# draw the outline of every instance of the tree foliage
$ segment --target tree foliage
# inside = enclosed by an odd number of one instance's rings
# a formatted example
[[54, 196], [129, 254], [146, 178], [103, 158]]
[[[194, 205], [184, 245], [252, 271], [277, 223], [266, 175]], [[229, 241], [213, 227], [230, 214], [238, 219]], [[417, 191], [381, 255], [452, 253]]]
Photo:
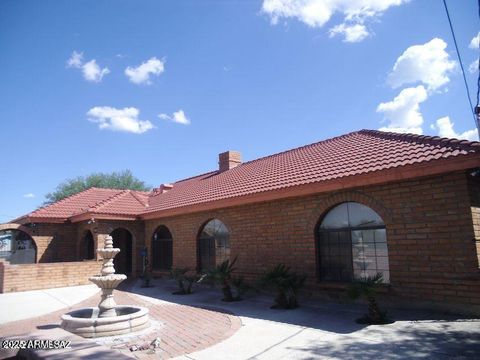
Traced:
[[142, 191], [147, 191], [151, 189], [142, 181], [133, 176], [132, 172], [129, 170], [125, 170], [120, 172], [104, 173], [93, 173], [87, 176], [79, 176], [75, 178], [69, 179], [59, 184], [53, 192], [46, 194], [46, 199], [45, 204], [50, 204], [85, 190], [92, 187], [118, 189], [126, 189]]

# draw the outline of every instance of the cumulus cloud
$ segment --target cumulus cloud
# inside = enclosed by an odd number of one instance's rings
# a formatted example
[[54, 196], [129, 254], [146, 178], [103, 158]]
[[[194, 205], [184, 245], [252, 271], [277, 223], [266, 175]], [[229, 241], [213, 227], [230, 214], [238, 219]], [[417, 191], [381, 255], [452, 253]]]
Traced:
[[423, 117], [420, 111], [420, 103], [424, 102], [428, 97], [427, 92], [423, 85], [404, 89], [392, 101], [379, 104], [376, 111], [383, 114], [386, 121], [388, 121], [388, 125], [379, 129], [379, 130], [406, 133], [413, 133], [422, 134]]
[[471, 141], [478, 140], [478, 133], [476, 129], [468, 130], [462, 133], [457, 133], [454, 129], [454, 124], [447, 115], [446, 117], [439, 118], [434, 125], [431, 125], [432, 129], [437, 130], [439, 136], [444, 137], [462, 139], [470, 140]]
[[139, 110], [133, 107], [129, 107], [121, 109], [105, 106], [91, 108], [87, 113], [88, 120], [99, 124], [99, 128], [102, 129], [140, 134], [154, 128], [153, 124], [147, 120], [142, 120], [138, 119], [139, 114]]
[[80, 53], [74, 50], [71, 56], [67, 61], [67, 67], [69, 67], [80, 68], [83, 62], [83, 53]]
[[83, 76], [87, 81], [96, 82], [101, 82], [104, 76], [111, 72], [110, 71], [107, 67], [103, 68], [100, 68], [95, 59], [94, 59], [82, 65], [82, 70]]
[[449, 55], [445, 50], [448, 44], [440, 38], [435, 38], [430, 41], [422, 45], [413, 45], [406, 49], [403, 53], [396, 61], [388, 77], [387, 81], [394, 89], [406, 84], [412, 84], [420, 82], [426, 85], [429, 90], [435, 90], [446, 84], [450, 81], [449, 75], [453, 72], [456, 67], [456, 62], [450, 59]]
[[23, 194], [23, 197], [26, 198], [34, 198], [35, 196], [35, 194], [31, 193], [30, 193]]
[[479, 49], [480, 37], [480, 31], [477, 35], [472, 38], [470, 44], [469, 43], [469, 48], [474, 49]]
[[153, 57], [148, 60], [140, 65], [136, 67], [132, 67], [128, 66], [125, 70], [125, 74], [129, 79], [132, 83], [139, 84], [151, 84], [150, 76], [154, 75], [158, 76], [165, 71], [165, 61], [157, 59], [156, 57]]
[[480, 60], [478, 58], [470, 64], [468, 69], [470, 73], [475, 74], [478, 70], [479, 72], [479, 62]]
[[331, 38], [337, 35], [343, 35], [344, 39], [343, 41], [352, 43], [361, 41], [370, 35], [366, 28], [363, 24], [357, 24], [349, 26], [344, 23], [337, 25], [331, 29], [330, 28], [329, 34]]
[[84, 64], [83, 57], [83, 51], [82, 53], [74, 51], [71, 56], [67, 61], [67, 67], [81, 69], [84, 79], [90, 82], [101, 82], [104, 76], [110, 73], [110, 70], [106, 67], [102, 68], [97, 64], [95, 59], [93, 59], [85, 63]]
[[335, 35], [339, 34], [343, 35], [346, 42], [357, 42], [362, 40], [367, 37], [369, 33], [366, 27], [360, 28], [355, 25], [363, 25], [367, 20], [371, 20], [379, 17], [387, 10], [391, 7], [401, 5], [411, 0], [301, 0], [264, 0], [261, 11], [269, 16], [272, 24], [276, 25], [281, 18], [294, 18], [302, 22], [311, 27], [317, 28], [322, 27], [336, 14], [343, 16], [343, 23], [333, 27], [330, 33]]
[[185, 125], [189, 125], [191, 122], [189, 118], [187, 118], [183, 110], [181, 109], [176, 112], [174, 112], [171, 116], [164, 113], [158, 115], [159, 118], [165, 120], [173, 121], [173, 122]]

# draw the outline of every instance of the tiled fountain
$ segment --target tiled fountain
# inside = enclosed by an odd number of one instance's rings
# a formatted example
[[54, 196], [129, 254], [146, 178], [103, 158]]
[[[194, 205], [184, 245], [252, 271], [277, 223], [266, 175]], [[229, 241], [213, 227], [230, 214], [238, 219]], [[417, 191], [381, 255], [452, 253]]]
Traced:
[[61, 328], [73, 333], [86, 338], [93, 338], [126, 334], [144, 329], [150, 326], [148, 311], [146, 308], [134, 306], [122, 306], [116, 305], [113, 296], [113, 292], [119, 284], [128, 277], [122, 274], [115, 274], [113, 259], [120, 252], [120, 248], [113, 248], [113, 240], [111, 236], [107, 236], [105, 240], [105, 245], [103, 249], [97, 249], [97, 253], [103, 258], [103, 263], [101, 275], [90, 277], [89, 280], [98, 286], [102, 290], [101, 300], [97, 308], [82, 308], [68, 313], [62, 316]]

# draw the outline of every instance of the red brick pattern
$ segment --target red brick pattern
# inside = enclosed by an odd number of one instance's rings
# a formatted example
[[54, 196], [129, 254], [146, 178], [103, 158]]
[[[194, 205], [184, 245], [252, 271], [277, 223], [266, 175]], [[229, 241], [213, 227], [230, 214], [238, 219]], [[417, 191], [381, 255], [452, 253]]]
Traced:
[[465, 172], [456, 172], [448, 174], [382, 185], [363, 187], [350, 190], [221, 209], [145, 221], [145, 239], [149, 247], [152, 234], [159, 225], [167, 225], [173, 237], [173, 267], [193, 267], [197, 265], [196, 240], [199, 229], [208, 219], [219, 218], [230, 230], [231, 256], [238, 255], [237, 269], [249, 279], [255, 279], [265, 270], [279, 263], [284, 263], [293, 269], [309, 276], [309, 289], [325, 289], [325, 284], [316, 282], [315, 226], [331, 207], [344, 201], [356, 201], [369, 206], [382, 216], [386, 225], [391, 277], [391, 295], [437, 302], [441, 302], [480, 306], [480, 277], [478, 251], [479, 245], [475, 241], [474, 225], [478, 230], [478, 207], [472, 210], [471, 198], [472, 184]]
[[[155, 358], [166, 359], [198, 351], [211, 346], [233, 335], [241, 326], [241, 322], [238, 317], [224, 312], [183, 305], [164, 303], [153, 305], [131, 293], [117, 290], [115, 294], [115, 299], [118, 304], [130, 304], [149, 308], [151, 318], [162, 324], [158, 331], [148, 333], [128, 342], [115, 345], [114, 348], [127, 354], [143, 358]], [[61, 315], [68, 311], [64, 309], [56, 312], [35, 318], [13, 322], [0, 326], [0, 337], [8, 338], [37, 331], [39, 325], [59, 324]], [[153, 356], [149, 356], [146, 352], [138, 351], [131, 353], [129, 349], [131, 345], [140, 345], [144, 343], [149, 343], [157, 337], [161, 339], [160, 347]], [[101, 298], [97, 295], [81, 303], [73, 306], [72, 310], [82, 307], [96, 306]]]
[[0, 293], [23, 291], [50, 288], [90, 284], [88, 277], [99, 274], [101, 269], [101, 263], [96, 261], [73, 262], [65, 263], [54, 263], [26, 264], [12, 265], [7, 262], [0, 262], [0, 277], [2, 275]]

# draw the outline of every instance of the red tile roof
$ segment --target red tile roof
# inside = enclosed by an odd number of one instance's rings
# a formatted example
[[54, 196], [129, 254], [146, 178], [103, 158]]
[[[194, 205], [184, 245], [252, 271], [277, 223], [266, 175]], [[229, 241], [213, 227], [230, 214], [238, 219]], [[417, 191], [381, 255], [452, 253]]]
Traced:
[[[153, 213], [161, 213], [169, 210], [235, 198], [239, 198], [254, 194], [270, 192], [283, 189], [330, 182], [339, 182], [343, 179], [395, 169], [409, 169], [426, 165], [444, 166], [445, 162], [454, 160], [458, 164], [461, 159], [473, 160], [474, 166], [480, 166], [480, 143], [419, 135], [390, 133], [371, 130], [362, 130], [240, 164], [234, 168], [223, 172], [215, 171], [173, 183], [173, 189], [163, 192], [152, 192], [148, 197], [146, 193], [121, 190], [91, 189], [31, 213], [28, 217], [58, 217], [67, 218], [80, 213], [129, 215], [148, 216]], [[450, 171], [446, 168], [440, 168], [440, 172]], [[410, 176], [403, 174], [402, 179]]]
[[126, 190], [95, 188], [93, 187], [47, 206], [41, 208], [25, 216], [31, 218], [54, 219], [68, 219], [72, 217], [86, 213], [110, 214], [135, 216], [146, 209], [148, 196], [148, 192], [143, 192]]

